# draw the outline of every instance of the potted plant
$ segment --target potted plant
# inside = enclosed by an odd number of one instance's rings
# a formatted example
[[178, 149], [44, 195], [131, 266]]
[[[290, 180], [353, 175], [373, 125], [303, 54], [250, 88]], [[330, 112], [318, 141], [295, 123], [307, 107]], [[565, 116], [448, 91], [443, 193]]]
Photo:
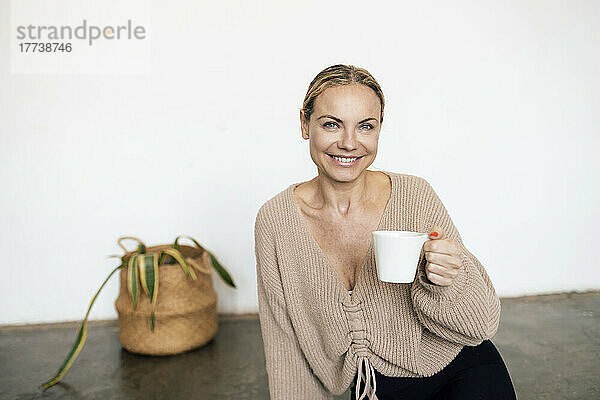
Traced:
[[[225, 284], [237, 288], [227, 270], [220, 264], [214, 255], [191, 237], [182, 235], [177, 237], [173, 244], [147, 247], [142, 241], [134, 237], [125, 236], [118, 239], [118, 244], [126, 252], [123, 256], [114, 255], [108, 256], [120, 258], [121, 264], [111, 271], [93, 297], [83, 320], [78, 329], [72, 348], [54, 376], [39, 386], [43, 388], [50, 387], [59, 382], [70, 368], [82, 349], [86, 340], [88, 316], [96, 298], [104, 286], [114, 273], [120, 270], [120, 292], [115, 304], [119, 317], [119, 339], [124, 348], [135, 353], [157, 355], [176, 354], [202, 346], [215, 336], [218, 326], [216, 307], [217, 297], [212, 285], [212, 269], [216, 270]], [[136, 251], [128, 251], [121, 242], [126, 239], [136, 240], [138, 244]], [[196, 247], [178, 244], [181, 237], [188, 237]], [[159, 282], [162, 295], [158, 302]]]

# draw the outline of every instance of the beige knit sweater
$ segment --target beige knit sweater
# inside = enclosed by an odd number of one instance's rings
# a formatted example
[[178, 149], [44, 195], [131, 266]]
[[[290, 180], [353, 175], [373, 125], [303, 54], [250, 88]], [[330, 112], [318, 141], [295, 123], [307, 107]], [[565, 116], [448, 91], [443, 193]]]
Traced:
[[498, 328], [501, 308], [499, 299], [488, 275], [478, 259], [467, 250], [446, 209], [428, 182], [424, 178], [381, 170], [391, 178], [392, 191], [377, 230], [403, 230], [427, 233], [432, 226], [437, 225], [461, 246], [462, 266], [459, 274], [451, 286], [439, 286], [430, 282], [425, 275], [426, 259], [422, 250], [413, 283], [389, 283], [378, 280], [372, 241], [366, 261], [361, 269], [352, 293], [347, 290], [309, 230], [293, 197], [293, 189], [304, 182], [294, 183], [265, 202], [256, 215], [254, 230], [259, 313], [271, 399], [307, 400], [330, 399], [345, 392], [357, 377], [357, 396], [360, 382], [364, 380], [364, 392], [360, 395], [376, 400], [376, 384], [373, 368], [386, 376], [401, 377], [425, 377], [433, 375], [450, 363], [465, 345], [474, 346], [494, 336]]

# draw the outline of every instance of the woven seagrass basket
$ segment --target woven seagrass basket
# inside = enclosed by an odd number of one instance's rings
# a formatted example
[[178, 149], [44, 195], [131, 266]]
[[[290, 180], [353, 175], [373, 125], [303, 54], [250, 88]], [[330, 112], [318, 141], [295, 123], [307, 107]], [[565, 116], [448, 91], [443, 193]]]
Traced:
[[[120, 269], [120, 292], [114, 304], [118, 314], [119, 340], [124, 348], [133, 353], [149, 355], [172, 355], [195, 349], [209, 342], [216, 334], [218, 330], [217, 295], [213, 287], [212, 270], [207, 252], [192, 246], [180, 245], [179, 249], [187, 263], [196, 271], [197, 279], [194, 281], [190, 279], [178, 264], [161, 264], [158, 269], [159, 273], [159, 289], [155, 309], [155, 326], [152, 332], [150, 326], [151, 304], [150, 298], [145, 295], [139, 296], [137, 307], [134, 312], [132, 300], [127, 287], [127, 268]], [[146, 254], [155, 254], [167, 248], [172, 248], [172, 244], [146, 247]], [[122, 246], [126, 252], [126, 258], [138, 252], [136, 251], [129, 252]]]

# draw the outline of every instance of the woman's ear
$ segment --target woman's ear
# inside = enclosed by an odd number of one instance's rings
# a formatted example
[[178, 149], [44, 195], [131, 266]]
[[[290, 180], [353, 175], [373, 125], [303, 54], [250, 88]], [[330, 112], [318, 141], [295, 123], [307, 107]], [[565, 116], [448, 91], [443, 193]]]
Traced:
[[308, 124], [305, 118], [304, 110], [300, 110], [300, 116], [301, 130], [302, 136], [304, 139], [308, 139], [309, 137], [308, 130], [309, 132]]

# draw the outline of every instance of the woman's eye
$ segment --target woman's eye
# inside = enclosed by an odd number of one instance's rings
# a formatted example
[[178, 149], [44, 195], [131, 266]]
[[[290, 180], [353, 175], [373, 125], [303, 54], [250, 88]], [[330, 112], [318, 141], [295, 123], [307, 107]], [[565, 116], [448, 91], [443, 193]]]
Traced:
[[[339, 127], [337, 123], [330, 121], [323, 123], [323, 127], [328, 128], [335, 128]], [[369, 130], [373, 129], [373, 125], [371, 124], [363, 124], [365, 125], [361, 125], [361, 129], [365, 130]]]

